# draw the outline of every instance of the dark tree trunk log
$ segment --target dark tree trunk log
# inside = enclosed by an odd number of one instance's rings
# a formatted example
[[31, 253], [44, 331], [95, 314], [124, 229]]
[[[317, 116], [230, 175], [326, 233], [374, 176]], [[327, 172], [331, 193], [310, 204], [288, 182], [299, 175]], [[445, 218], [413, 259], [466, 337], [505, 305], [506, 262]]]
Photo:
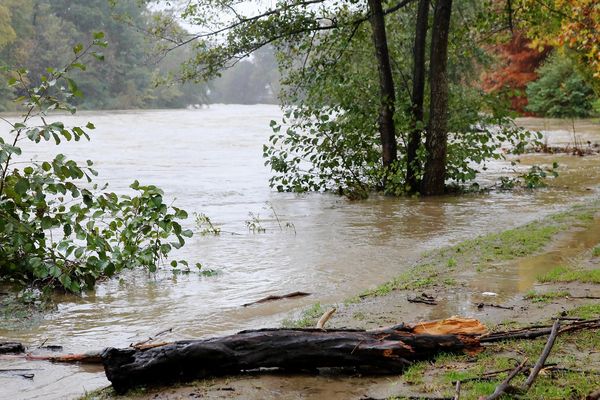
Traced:
[[374, 331], [302, 329], [267, 329], [241, 332], [230, 336], [203, 340], [181, 341], [160, 347], [145, 350], [109, 348], [102, 355], [106, 375], [117, 392], [122, 393], [137, 385], [170, 383], [264, 368], [278, 368], [298, 370], [330, 367], [371, 368], [379, 371], [398, 372], [415, 360], [427, 359], [443, 352], [456, 352], [480, 346], [478, 340], [471, 336], [447, 334], [436, 335], [411, 333], [413, 329], [404, 325]]
[[409, 135], [407, 146], [407, 159], [406, 184], [410, 193], [416, 193], [419, 189], [419, 184], [417, 176], [421, 169], [417, 157], [417, 152], [421, 144], [422, 132], [422, 127], [424, 120], [424, 102], [425, 80], [426, 69], [425, 68], [425, 59], [428, 24], [429, 6], [430, 0], [419, 0], [416, 23], [415, 36], [413, 50], [413, 83], [412, 92], [411, 111], [413, 119], [413, 128]]
[[382, 161], [384, 168], [388, 169], [397, 158], [397, 142], [395, 132], [394, 118], [395, 108], [395, 90], [391, 68], [386, 34], [384, 14], [381, 0], [369, 0], [370, 20], [373, 33], [373, 40], [378, 67], [380, 88], [380, 99], [381, 101], [378, 120], [380, 136], [382, 148]]
[[447, 53], [452, 4], [452, 0], [438, 0], [436, 4], [432, 29], [432, 38], [430, 62], [430, 116], [428, 128], [426, 134], [426, 146], [427, 156], [421, 188], [421, 193], [425, 195], [439, 195], [444, 193], [446, 173], [447, 144], [448, 104]]

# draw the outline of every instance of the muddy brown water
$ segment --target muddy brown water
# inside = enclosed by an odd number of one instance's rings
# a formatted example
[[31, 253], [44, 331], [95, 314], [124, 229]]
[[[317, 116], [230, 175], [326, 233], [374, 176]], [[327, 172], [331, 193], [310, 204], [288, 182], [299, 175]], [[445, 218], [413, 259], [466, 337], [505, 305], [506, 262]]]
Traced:
[[[80, 297], [66, 296], [59, 298], [57, 309], [33, 327], [17, 329], [0, 326], [0, 339], [18, 340], [35, 347], [41, 343], [63, 345], [66, 352], [82, 352], [112, 346], [126, 346], [170, 329], [163, 339], [196, 338], [266, 326], [278, 326], [283, 318], [293, 316], [306, 305], [340, 301], [395, 276], [417, 259], [421, 253], [482, 234], [513, 227], [559, 210], [572, 203], [599, 196], [600, 156], [579, 158], [561, 155], [529, 155], [522, 158], [525, 164], [560, 162], [562, 173], [549, 189], [444, 197], [429, 199], [395, 199], [375, 196], [363, 202], [351, 202], [329, 194], [279, 194], [268, 189], [269, 170], [263, 166], [262, 147], [270, 133], [269, 121], [282, 115], [276, 106], [214, 106], [207, 109], [128, 112], [95, 112], [60, 118], [68, 124], [95, 122], [92, 142], [68, 144], [59, 150], [76, 160], [94, 159], [102, 180], [110, 181], [112, 190], [124, 192], [133, 179], [163, 187], [168, 198], [174, 198], [177, 205], [193, 212], [204, 213], [223, 229], [240, 235], [196, 236], [176, 256], [218, 271], [219, 275], [207, 278], [196, 273], [174, 275], [166, 269], [153, 276], [137, 271], [100, 284], [96, 290]], [[0, 374], [0, 398], [23, 399], [70, 399], [109, 383], [97, 367], [0, 360], [0, 369], [35, 368], [33, 381]], [[571, 139], [567, 128], [553, 131], [554, 122], [528, 119], [523, 122], [532, 128], [543, 129], [551, 142], [566, 143]], [[262, 304], [245, 308], [240, 305], [274, 294], [283, 294], [295, 291], [311, 292], [311, 296]], [[26, 157], [42, 160], [59, 151], [55, 145], [26, 146]], [[481, 180], [484, 184], [511, 171], [509, 162], [494, 162]], [[577, 122], [588, 139], [600, 141], [600, 128], [586, 121]], [[246, 227], [250, 212], [257, 216], [267, 233], [251, 234]], [[518, 278], [506, 287], [531, 285], [528, 277]]]

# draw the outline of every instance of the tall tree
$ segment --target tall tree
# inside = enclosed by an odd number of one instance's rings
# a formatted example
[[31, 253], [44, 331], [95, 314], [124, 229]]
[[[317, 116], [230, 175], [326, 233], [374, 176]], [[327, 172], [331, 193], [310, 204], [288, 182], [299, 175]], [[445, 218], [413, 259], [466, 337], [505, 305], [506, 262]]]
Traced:
[[423, 178], [421, 185], [421, 193], [425, 195], [436, 195], [443, 194], [445, 189], [446, 168], [448, 129], [448, 100], [449, 92], [447, 67], [449, 34], [452, 6], [452, 0], [437, 0], [433, 19], [430, 64], [430, 118], [426, 136], [426, 141], [425, 145], [427, 154]]
[[384, 169], [389, 169], [397, 159], [397, 147], [396, 134], [394, 122], [395, 106], [396, 97], [390, 61], [386, 32], [384, 14], [381, 0], [368, 0], [373, 40], [378, 67], [380, 92], [379, 127], [382, 149], [382, 161]]
[[427, 46], [427, 35], [429, 20], [429, 12], [430, 0], [419, 0], [416, 21], [414, 42], [413, 49], [413, 69], [412, 76], [413, 80], [411, 104], [412, 122], [412, 128], [409, 135], [406, 152], [406, 184], [408, 192], [413, 193], [419, 190], [419, 182], [417, 174], [421, 171], [421, 166], [417, 156], [418, 149], [421, 145], [422, 135], [424, 124], [424, 109], [425, 87], [426, 72], [425, 57]]

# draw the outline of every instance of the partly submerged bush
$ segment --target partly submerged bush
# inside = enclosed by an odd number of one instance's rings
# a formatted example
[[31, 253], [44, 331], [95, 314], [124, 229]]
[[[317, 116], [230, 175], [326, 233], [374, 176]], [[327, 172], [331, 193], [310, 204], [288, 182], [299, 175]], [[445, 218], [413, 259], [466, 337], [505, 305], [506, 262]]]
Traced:
[[99, 278], [112, 276], [123, 269], [141, 267], [153, 272], [173, 248], [180, 248], [193, 232], [183, 229], [178, 220], [188, 218], [185, 211], [165, 204], [162, 191], [154, 186], [142, 186], [136, 181], [130, 186], [134, 195], [119, 195], [106, 191], [106, 185], [101, 187], [91, 181], [96, 174], [90, 160], [83, 166], [59, 153], [53, 160], [32, 163], [17, 161], [22, 152], [19, 143], [23, 140], [56, 142], [89, 139], [87, 131], [94, 129], [94, 125], [67, 127], [61, 122], [47, 122], [46, 118], [51, 111], [65, 111], [75, 114], [69, 100], [82, 95], [76, 84], [68, 75], [75, 69], [86, 70], [82, 60], [87, 56], [103, 57], [95, 49], [108, 45], [99, 32], [85, 49], [81, 44], [74, 47], [74, 60], [62, 69], [48, 69], [46, 75], [38, 78], [29, 76], [27, 70], [5, 71], [9, 84], [20, 96], [16, 101], [26, 110], [18, 123], [2, 118], [10, 127], [8, 134], [2, 133], [0, 139], [0, 280], [24, 283], [37, 283], [46, 287], [61, 287], [74, 293], [92, 287]]

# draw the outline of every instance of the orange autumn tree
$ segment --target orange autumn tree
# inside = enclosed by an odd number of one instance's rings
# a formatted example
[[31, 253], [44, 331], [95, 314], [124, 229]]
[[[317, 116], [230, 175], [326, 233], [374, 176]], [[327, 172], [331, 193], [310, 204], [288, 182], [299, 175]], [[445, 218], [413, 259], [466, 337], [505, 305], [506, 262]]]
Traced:
[[508, 42], [498, 44], [492, 48], [492, 52], [497, 56], [501, 63], [499, 67], [484, 75], [482, 85], [487, 92], [497, 92], [505, 90], [511, 91], [508, 94], [512, 109], [524, 114], [528, 103], [525, 91], [527, 84], [537, 79], [538, 75], [535, 71], [540, 65], [546, 57], [550, 49], [549, 47], [542, 49], [534, 48], [531, 44], [531, 40], [527, 39], [522, 32], [515, 32]]
[[518, 25], [532, 40], [530, 45], [534, 48], [543, 49], [549, 46], [557, 47], [564, 51], [566, 55], [575, 60], [580, 71], [592, 85], [596, 93], [600, 95], [600, 2], [596, 0], [518, 0], [513, 2], [514, 18]]

